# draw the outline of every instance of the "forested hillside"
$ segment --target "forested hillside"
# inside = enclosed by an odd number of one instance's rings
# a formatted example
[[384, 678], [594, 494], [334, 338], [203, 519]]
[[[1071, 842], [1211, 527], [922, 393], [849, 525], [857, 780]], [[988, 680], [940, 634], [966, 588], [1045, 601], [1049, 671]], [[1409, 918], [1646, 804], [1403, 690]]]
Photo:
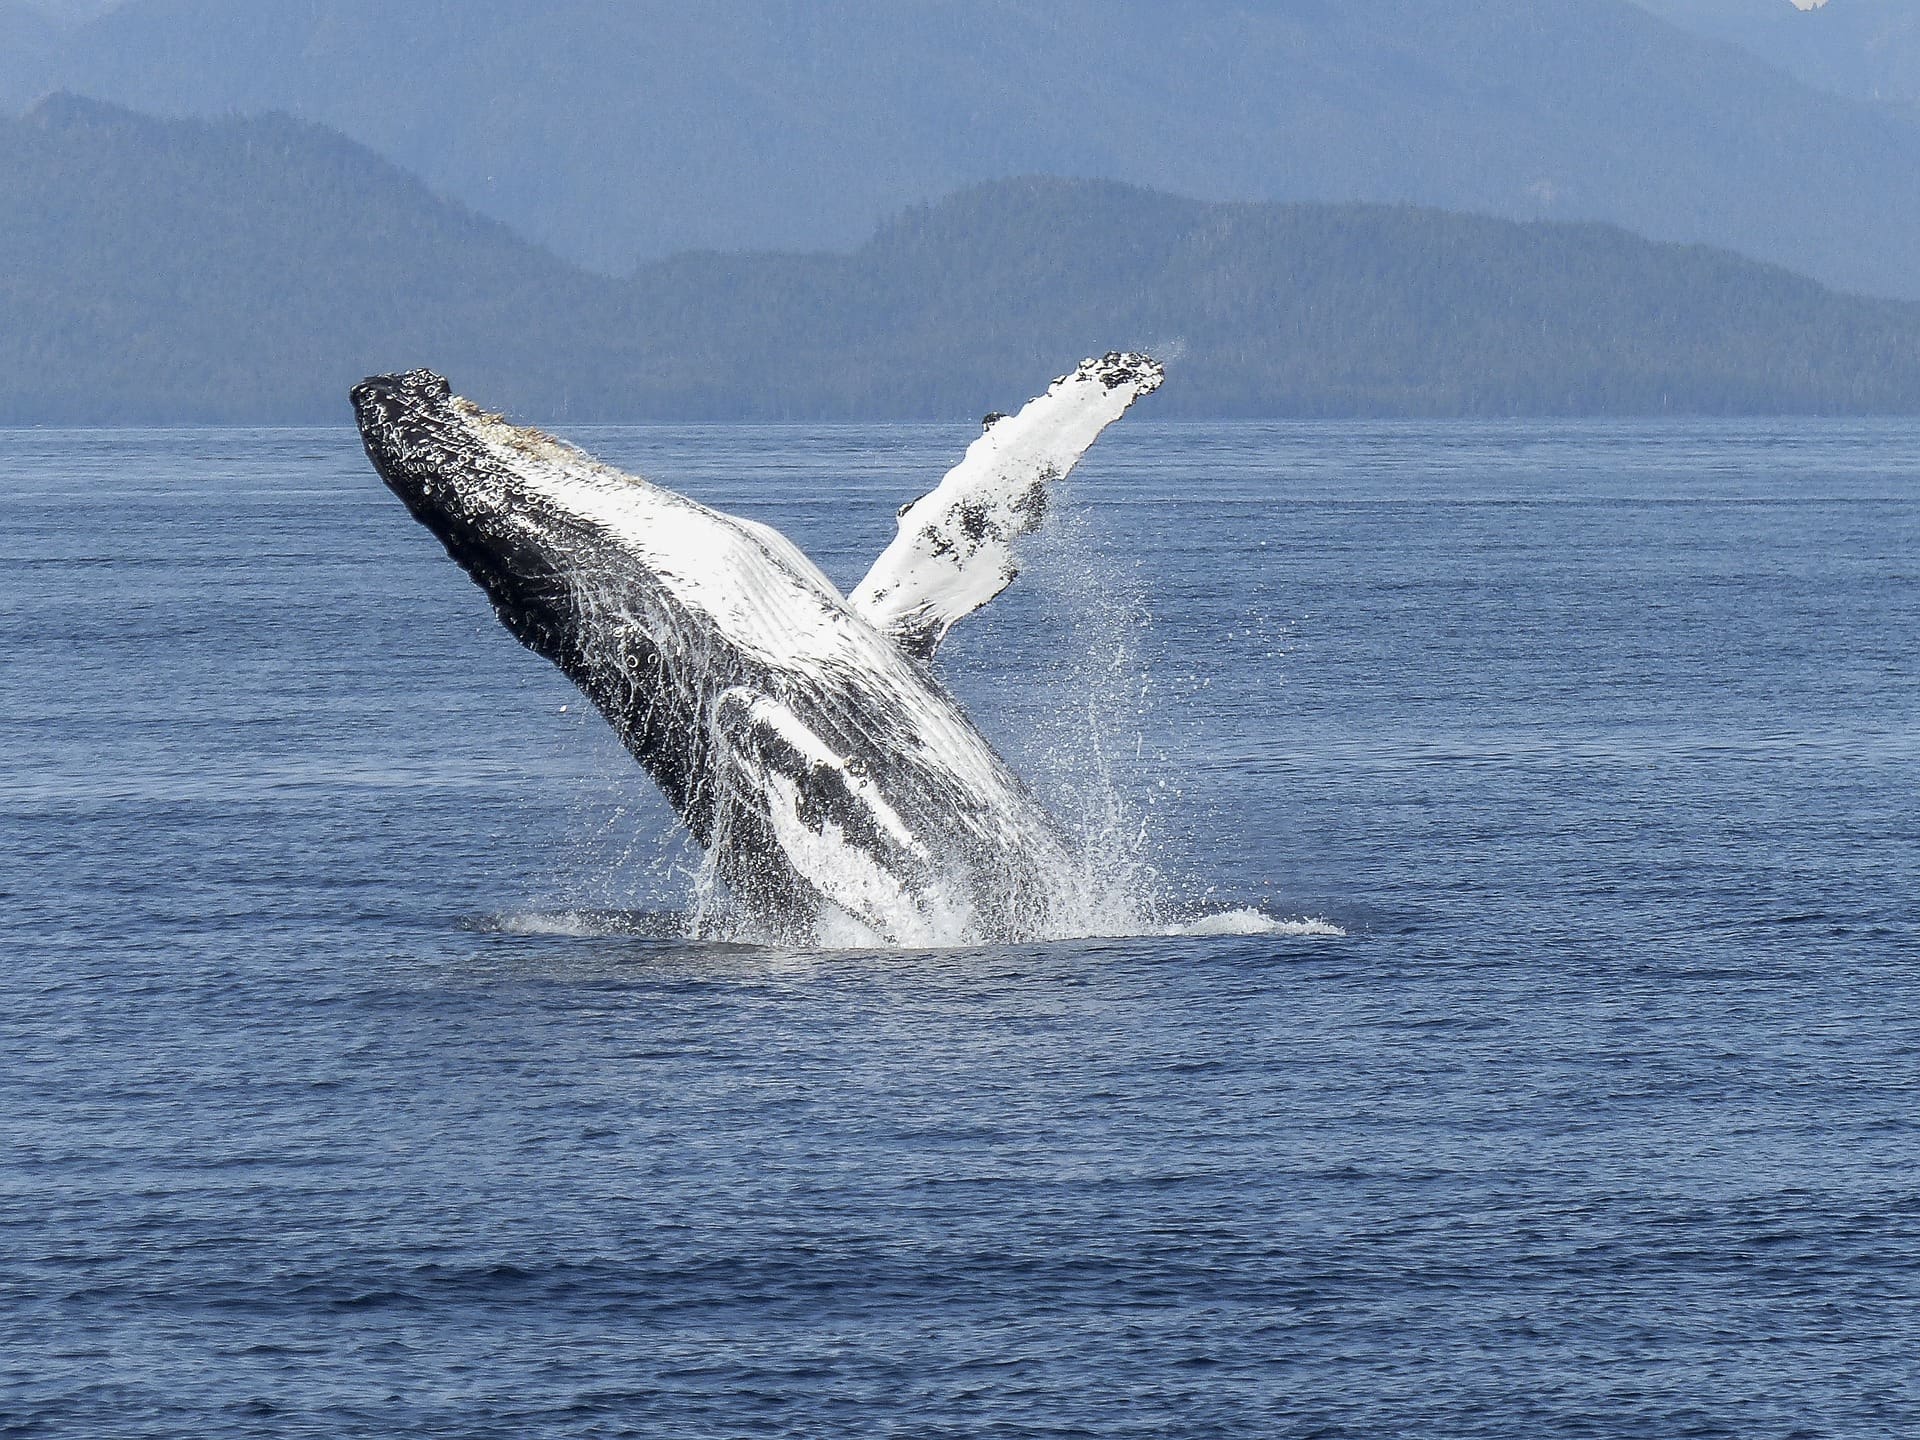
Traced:
[[688, 254], [648, 265], [626, 282], [587, 273], [445, 200], [368, 151], [318, 127], [284, 118], [160, 121], [64, 97], [0, 127], [0, 422], [340, 421], [348, 385], [370, 371], [431, 365], [476, 399], [541, 419], [954, 418], [1014, 404], [1087, 352], [1141, 345], [1169, 359], [1173, 378], [1152, 405], [1158, 416], [1920, 411], [1920, 307], [1836, 295], [1812, 281], [1720, 251], [1648, 242], [1609, 226], [1514, 222], [1396, 206], [1207, 204], [1105, 182], [1033, 180], [989, 184], [902, 214], [849, 254]]
[[934, 414], [1059, 366], [1063, 357], [1123, 343], [1168, 353], [1178, 378], [1155, 401], [1158, 414], [1281, 415], [1840, 411], [1920, 409], [1920, 307], [1837, 296], [1810, 281], [1715, 250], [1650, 243], [1608, 226], [1510, 222], [1398, 206], [1212, 205], [1095, 182], [1029, 181], [986, 186], [901, 217], [851, 258], [690, 256], [644, 269], [637, 281], [642, 333], [675, 337], [657, 356], [643, 353], [643, 394], [659, 413], [726, 414], [740, 404], [777, 414]]
[[54, 97], [19, 122], [0, 122], [0, 421], [163, 422], [338, 417], [343, 384], [361, 374], [445, 353], [471, 368], [476, 388], [506, 387], [520, 376], [565, 371], [580, 315], [600, 315], [626, 295], [623, 287], [564, 265], [501, 226], [436, 199], [416, 180], [330, 131], [280, 116], [167, 123], [70, 97]]

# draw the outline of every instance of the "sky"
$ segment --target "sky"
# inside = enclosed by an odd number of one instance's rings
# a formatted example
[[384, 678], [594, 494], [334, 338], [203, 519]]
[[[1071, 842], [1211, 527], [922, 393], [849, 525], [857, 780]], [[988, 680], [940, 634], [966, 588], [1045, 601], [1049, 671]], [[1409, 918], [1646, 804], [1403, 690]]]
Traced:
[[47, 13], [61, 19], [87, 19], [114, 8], [121, 0], [29, 0], [30, 4]]
[[[1826, 4], [1829, 0], [1668, 0], [1647, 7], [1669, 14], [1691, 10], [1717, 18], [1744, 12], [1759, 14], [1777, 11], [1787, 2], [1805, 11]], [[122, 0], [28, 0], [41, 9], [60, 18], [85, 19], [113, 8]]]

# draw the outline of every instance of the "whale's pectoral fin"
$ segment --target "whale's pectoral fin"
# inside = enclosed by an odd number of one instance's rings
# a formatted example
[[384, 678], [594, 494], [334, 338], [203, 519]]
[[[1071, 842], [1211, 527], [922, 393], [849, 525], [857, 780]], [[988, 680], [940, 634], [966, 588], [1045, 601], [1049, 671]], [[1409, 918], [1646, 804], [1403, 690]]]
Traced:
[[[749, 687], [732, 687], [713, 701], [713, 730], [744, 784], [739, 792], [784, 855], [791, 870], [822, 897], [865, 924], [880, 938], [897, 942], [924, 940], [932, 933], [930, 919], [917, 899], [931, 879], [932, 856], [856, 762], [837, 751], [780, 699]], [[729, 882], [752, 889], [753, 877], [729, 877]]]
[[914, 656], [930, 658], [953, 623], [999, 595], [1018, 574], [1011, 555], [1014, 541], [1038, 527], [1049, 509], [1049, 485], [1066, 475], [1107, 426], [1120, 417], [1137, 398], [1158, 388], [1164, 376], [1160, 364], [1141, 354], [1111, 353], [1085, 362], [1011, 417], [989, 417], [987, 429], [934, 490], [901, 509], [897, 536], [849, 597], [853, 608]]

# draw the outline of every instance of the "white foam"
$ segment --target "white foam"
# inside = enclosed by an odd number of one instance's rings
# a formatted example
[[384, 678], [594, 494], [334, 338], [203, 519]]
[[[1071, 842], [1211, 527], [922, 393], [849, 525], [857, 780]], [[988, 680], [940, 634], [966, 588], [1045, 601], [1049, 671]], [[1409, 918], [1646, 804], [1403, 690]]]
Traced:
[[507, 935], [534, 937], [596, 938], [615, 933], [603, 917], [587, 912], [561, 912], [515, 914], [490, 917], [482, 927]]
[[1243, 907], [1199, 917], [1193, 920], [1169, 926], [1160, 932], [1168, 936], [1191, 937], [1280, 936], [1292, 937], [1345, 938], [1348, 932], [1332, 922], [1320, 918], [1278, 919], [1252, 907]]
[[[720, 942], [786, 950], [794, 948], [794, 938], [762, 935], [741, 928], [736, 915], [728, 925], [694, 912], [686, 914], [580, 910], [518, 912], [488, 917], [477, 926], [495, 933], [528, 938], [598, 939], [641, 936], [652, 938]], [[1081, 939], [1278, 937], [1285, 938], [1345, 938], [1349, 932], [1333, 922], [1319, 918], [1278, 919], [1252, 907], [1240, 907], [1154, 928], [1096, 923], [1080, 934], [1067, 927], [1037, 943], [1069, 943]], [[803, 941], [801, 947], [825, 950], [927, 950], [976, 947], [979, 940], [950, 934], [890, 944], [843, 912], [828, 910], [818, 918], [810, 943]]]

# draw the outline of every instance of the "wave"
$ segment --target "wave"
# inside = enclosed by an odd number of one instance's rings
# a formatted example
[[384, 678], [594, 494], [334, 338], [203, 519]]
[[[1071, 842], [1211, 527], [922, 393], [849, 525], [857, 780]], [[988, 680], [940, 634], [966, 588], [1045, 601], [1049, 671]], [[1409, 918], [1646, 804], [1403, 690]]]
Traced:
[[1348, 932], [1334, 922], [1320, 918], [1279, 919], [1253, 907], [1242, 907], [1226, 911], [1207, 914], [1183, 923], [1166, 926], [1160, 933], [1172, 937], [1226, 937], [1277, 936], [1311, 938], [1347, 938]]

